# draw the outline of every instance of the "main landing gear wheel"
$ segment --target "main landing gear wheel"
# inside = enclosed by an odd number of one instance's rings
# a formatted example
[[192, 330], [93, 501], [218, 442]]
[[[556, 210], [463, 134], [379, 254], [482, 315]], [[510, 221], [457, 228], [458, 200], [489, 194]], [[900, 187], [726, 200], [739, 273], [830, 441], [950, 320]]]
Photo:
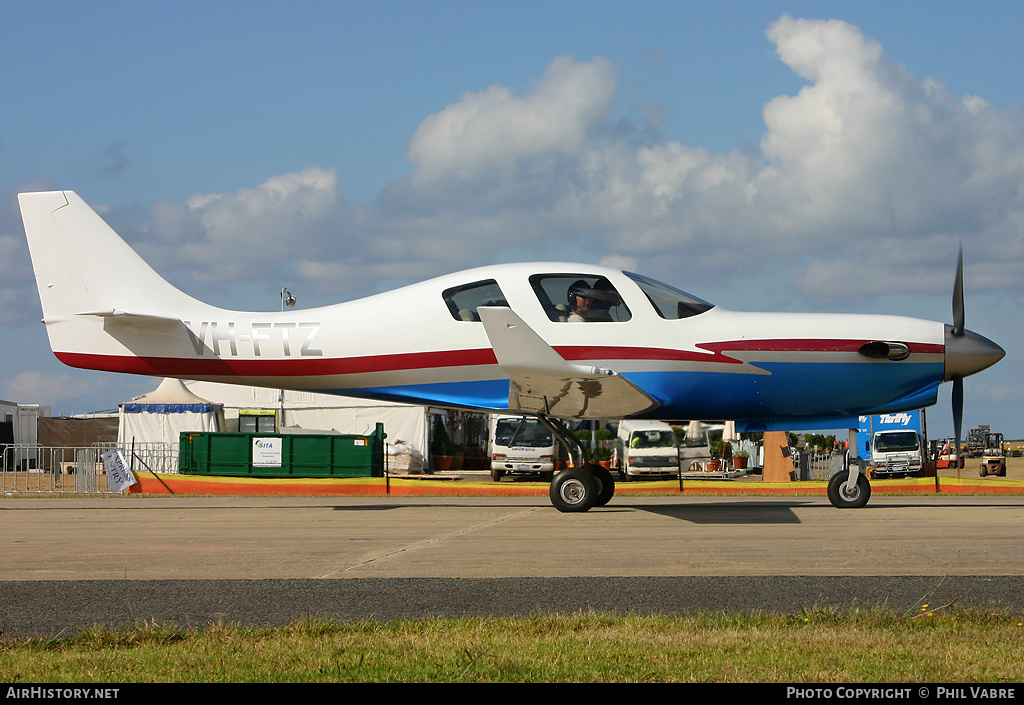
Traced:
[[614, 480], [610, 470], [599, 464], [591, 464], [589, 468], [593, 477], [598, 485], [597, 497], [594, 506], [604, 506], [611, 500], [614, 494]]
[[859, 508], [865, 506], [870, 497], [871, 491], [870, 484], [864, 475], [858, 473], [857, 482], [852, 491], [848, 490], [847, 483], [849, 476], [849, 471], [840, 471], [829, 480], [827, 493], [829, 500], [834, 507], [841, 508]]
[[557, 473], [550, 486], [549, 495], [552, 503], [560, 512], [584, 512], [595, 506], [605, 506], [614, 495], [614, 480], [609, 470], [597, 464], [593, 464], [583, 468], [568, 468]]
[[574, 467], [562, 470], [556, 474], [550, 486], [549, 495], [552, 503], [560, 512], [585, 512], [595, 505], [599, 490], [599, 483], [589, 471], [581, 468]]

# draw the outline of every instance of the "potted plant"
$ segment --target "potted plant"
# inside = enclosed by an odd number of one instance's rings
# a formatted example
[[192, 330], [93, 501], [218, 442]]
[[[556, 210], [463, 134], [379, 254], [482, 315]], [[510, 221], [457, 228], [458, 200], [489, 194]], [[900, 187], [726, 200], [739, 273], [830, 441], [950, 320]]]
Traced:
[[741, 450], [733, 454], [733, 462], [734, 468], [738, 470], [742, 469], [746, 469], [748, 463], [749, 453]]
[[437, 415], [433, 429], [431, 447], [431, 453], [433, 461], [433, 465], [436, 470], [445, 471], [451, 470], [453, 451], [453, 445], [441, 417]]
[[720, 440], [713, 440], [709, 446], [709, 452], [712, 459], [707, 466], [708, 471], [717, 471], [721, 469], [724, 446], [723, 442]]

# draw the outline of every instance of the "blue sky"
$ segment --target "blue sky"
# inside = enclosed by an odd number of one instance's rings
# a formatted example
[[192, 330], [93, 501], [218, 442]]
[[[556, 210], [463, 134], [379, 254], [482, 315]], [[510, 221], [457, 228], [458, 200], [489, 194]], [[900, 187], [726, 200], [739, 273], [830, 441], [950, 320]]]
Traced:
[[[273, 310], [281, 287], [289, 286], [303, 307], [332, 303], [457, 269], [498, 261], [566, 259], [627, 265], [733, 309], [888, 312], [948, 321], [957, 245], [966, 248], [968, 326], [1002, 344], [1009, 353], [1001, 364], [967, 381], [966, 429], [981, 423], [1024, 438], [1019, 310], [1024, 288], [1024, 117], [1021, 113], [1024, 6], [1014, 2], [69, 2], [0, 2], [0, 303], [0, 399], [46, 404], [59, 414], [107, 409], [156, 386], [156, 380], [74, 370], [55, 361], [46, 344], [15, 198], [18, 191], [66, 187], [81, 194], [178, 287], [219, 306]], [[934, 437], [951, 433], [947, 384], [928, 423]]]

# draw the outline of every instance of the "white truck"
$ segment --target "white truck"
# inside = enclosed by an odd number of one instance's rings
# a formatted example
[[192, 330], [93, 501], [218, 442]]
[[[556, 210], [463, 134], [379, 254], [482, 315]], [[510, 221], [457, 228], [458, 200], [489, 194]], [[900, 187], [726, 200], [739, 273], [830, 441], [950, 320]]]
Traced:
[[513, 415], [492, 415], [490, 421], [491, 478], [497, 482], [505, 475], [523, 474], [538, 475], [547, 480], [552, 479], [558, 456], [556, 441], [549, 428], [536, 418]]
[[618, 468], [623, 480], [629, 480], [644, 477], [655, 477], [676, 476], [679, 471], [680, 455], [675, 431], [667, 422], [624, 420], [618, 423], [614, 463]]
[[873, 467], [872, 478], [901, 477], [923, 474], [926, 453], [920, 434], [914, 430], [887, 430], [875, 432], [872, 438], [870, 452], [870, 463]]

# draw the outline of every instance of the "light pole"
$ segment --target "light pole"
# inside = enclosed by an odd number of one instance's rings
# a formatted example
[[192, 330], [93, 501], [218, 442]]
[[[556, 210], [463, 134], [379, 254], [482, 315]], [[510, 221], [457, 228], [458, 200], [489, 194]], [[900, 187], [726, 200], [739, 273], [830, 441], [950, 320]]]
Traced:
[[286, 306], [290, 308], [295, 306], [296, 302], [296, 297], [287, 290], [287, 288], [281, 288], [281, 311], [283, 312]]
[[[283, 312], [286, 307], [291, 308], [296, 305], [296, 297], [283, 286], [280, 293], [281, 303], [281, 311]], [[279, 426], [284, 426], [284, 389], [279, 389]]]

